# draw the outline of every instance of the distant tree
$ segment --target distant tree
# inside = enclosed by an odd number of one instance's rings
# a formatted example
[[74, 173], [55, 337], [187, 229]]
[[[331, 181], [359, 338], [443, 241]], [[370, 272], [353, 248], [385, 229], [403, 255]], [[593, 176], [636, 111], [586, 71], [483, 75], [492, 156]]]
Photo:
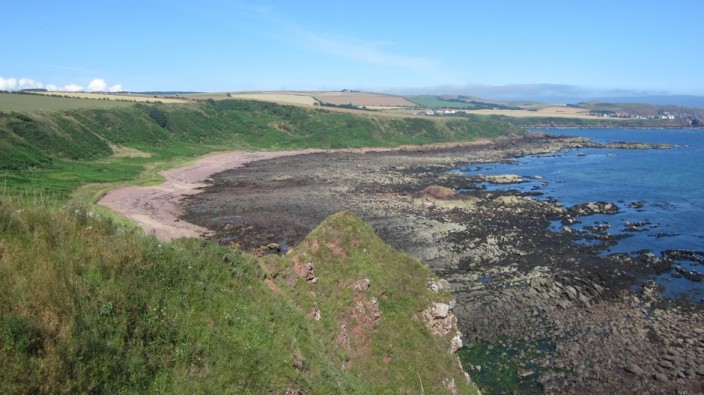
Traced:
[[226, 95], [228, 97], [232, 97], [231, 93], [227, 92]]

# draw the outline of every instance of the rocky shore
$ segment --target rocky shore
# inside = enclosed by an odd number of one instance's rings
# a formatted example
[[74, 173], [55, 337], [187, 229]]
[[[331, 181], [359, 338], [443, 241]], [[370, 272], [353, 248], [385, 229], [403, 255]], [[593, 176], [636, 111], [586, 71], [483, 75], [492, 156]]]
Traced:
[[[201, 193], [184, 198], [184, 220], [215, 232], [209, 238], [260, 254], [285, 253], [328, 215], [346, 209], [362, 217], [390, 245], [427, 263], [440, 276], [449, 282], [458, 303], [454, 308], [465, 345], [470, 347], [513, 348], [519, 351], [492, 354], [492, 376], [504, 375], [551, 393], [593, 393], [599, 391], [613, 393], [700, 393], [704, 391], [704, 319], [698, 306], [674, 304], [660, 297], [658, 288], [642, 279], [656, 273], [666, 260], [645, 253], [635, 258], [624, 255], [597, 257], [598, 247], [573, 243], [580, 234], [548, 231], [548, 222], [561, 219], [564, 223], [596, 213], [607, 213], [617, 208], [613, 202], [590, 202], [567, 208], [556, 202], [539, 202], [512, 192], [488, 192], [479, 187], [482, 182], [519, 182], [516, 174], [494, 179], [472, 178], [449, 171], [465, 164], [509, 160], [513, 157], [577, 148], [604, 146], [581, 138], [532, 135], [525, 138], [505, 139], [479, 146], [405, 149], [400, 151], [356, 153], [312, 153], [249, 163], [240, 168], [216, 174]], [[490, 367], [465, 361], [467, 370], [479, 384]], [[663, 148], [619, 143], [619, 148]], [[547, 345], [540, 353], [528, 353], [538, 345]], [[591, 233], [611, 242], [596, 229]]]

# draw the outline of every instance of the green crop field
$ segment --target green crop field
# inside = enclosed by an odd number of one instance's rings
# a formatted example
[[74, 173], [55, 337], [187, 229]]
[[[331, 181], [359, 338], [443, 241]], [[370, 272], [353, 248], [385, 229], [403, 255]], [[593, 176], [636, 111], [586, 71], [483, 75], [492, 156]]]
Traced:
[[134, 103], [113, 99], [109, 100], [54, 96], [34, 94], [6, 93], [0, 93], [0, 111], [39, 111], [43, 110], [52, 111], [58, 111], [88, 108], [106, 108], [127, 107]]
[[484, 101], [480, 99], [474, 100], [470, 98], [466, 98], [453, 100], [447, 100], [442, 97], [425, 95], [426, 96], [412, 96], [406, 97], [406, 99], [415, 103], [422, 107], [436, 109], [447, 108], [451, 109], [470, 110], [497, 109], [515, 110], [519, 109], [518, 107], [504, 103], [488, 101]]
[[476, 106], [470, 103], [456, 102], [452, 102], [440, 99], [436, 96], [407, 96], [406, 99], [419, 105], [420, 106], [428, 108], [447, 108], [470, 109], [474, 109]]

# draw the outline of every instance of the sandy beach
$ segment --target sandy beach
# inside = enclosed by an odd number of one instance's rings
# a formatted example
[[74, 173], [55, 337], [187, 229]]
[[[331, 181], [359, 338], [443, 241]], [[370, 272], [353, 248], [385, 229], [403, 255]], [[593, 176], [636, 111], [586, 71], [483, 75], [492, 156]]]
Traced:
[[[419, 149], [415, 146], [402, 146], [395, 148], [369, 148], [332, 150], [310, 149], [263, 152], [232, 151], [212, 153], [200, 158], [190, 165], [163, 171], [159, 173], [165, 180], [162, 184], [147, 187], [129, 186], [113, 189], [97, 202], [101, 205], [107, 207], [127, 217], [139, 225], [146, 233], [155, 235], [159, 240], [167, 241], [182, 237], [208, 237], [212, 232], [203, 227], [179, 220], [182, 211], [180, 204], [183, 198], [200, 192], [203, 187], [207, 186], [211, 176], [220, 172], [241, 167], [252, 162], [290, 156], [318, 153], [357, 153], [399, 151]], [[490, 140], [479, 140], [469, 143], [441, 144], [431, 146], [437, 148], [453, 146], [474, 146], [490, 144]]]
[[226, 170], [241, 167], [251, 162], [279, 157], [305, 154], [323, 151], [319, 150], [310, 149], [302, 150], [267, 152], [246, 152], [240, 151], [215, 153], [204, 156], [191, 165], [179, 168], [166, 170], [159, 173], [166, 179], [162, 184], [147, 187], [129, 186], [115, 189], [108, 192], [98, 203], [124, 215], [139, 225], [146, 233], [155, 235], [159, 240], [166, 241], [181, 237], [201, 237], [206, 236], [210, 233], [208, 229], [177, 219], [181, 213], [180, 202], [185, 196], [197, 193], [206, 186], [211, 175]]

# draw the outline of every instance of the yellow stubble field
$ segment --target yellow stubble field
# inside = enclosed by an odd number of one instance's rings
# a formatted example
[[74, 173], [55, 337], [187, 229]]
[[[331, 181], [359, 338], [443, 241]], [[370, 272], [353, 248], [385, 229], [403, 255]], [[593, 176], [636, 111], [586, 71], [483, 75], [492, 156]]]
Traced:
[[55, 92], [52, 91], [48, 92], [35, 92], [38, 94], [49, 96], [67, 97], [71, 98], [101, 100], [118, 100], [138, 102], [153, 103], [159, 102], [164, 103], [171, 103], [176, 104], [189, 102], [185, 99], [169, 98], [158, 96], [154, 97], [154, 96], [130, 94], [104, 93], [78, 92]]
[[[468, 110], [467, 113], [481, 115], [500, 115], [514, 117], [542, 117], [565, 118], [596, 119], [597, 117], [590, 115], [588, 110], [563, 106], [553, 106], [540, 109], [536, 111], [522, 110], [491, 110], [487, 109], [481, 110]], [[621, 119], [619, 118], [608, 118], [611, 119]]]

